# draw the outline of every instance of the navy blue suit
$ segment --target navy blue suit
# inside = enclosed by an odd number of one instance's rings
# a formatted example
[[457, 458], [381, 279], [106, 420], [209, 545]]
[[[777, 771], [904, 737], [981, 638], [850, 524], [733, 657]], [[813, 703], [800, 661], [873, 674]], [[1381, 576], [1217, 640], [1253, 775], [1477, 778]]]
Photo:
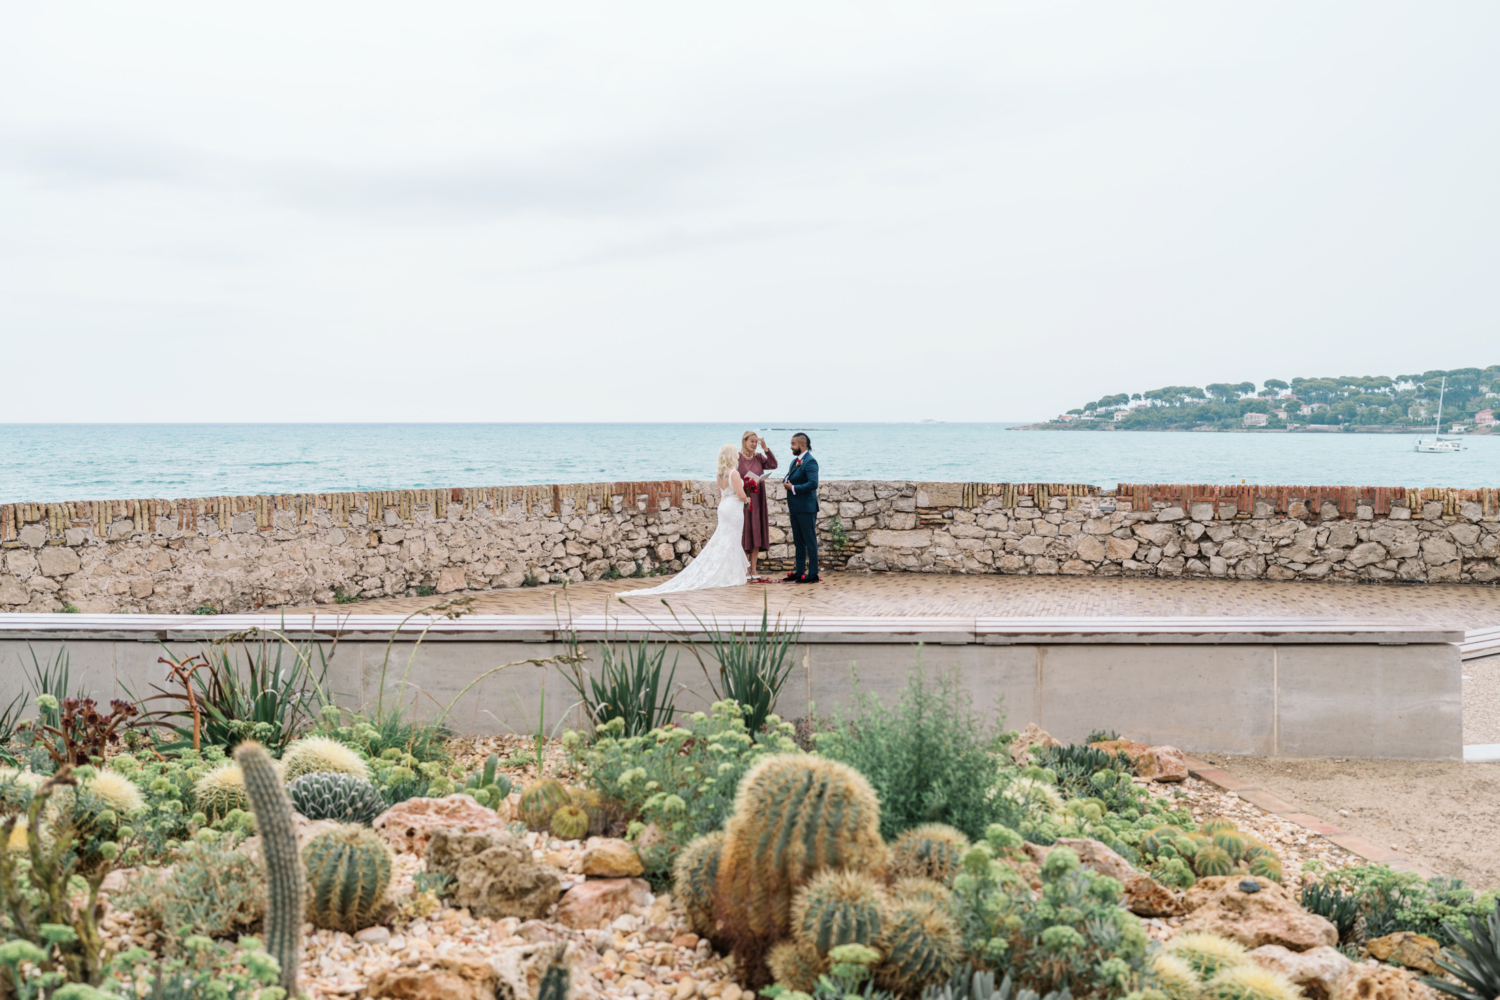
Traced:
[[817, 490], [818, 482], [818, 465], [810, 452], [804, 452], [784, 479], [789, 487], [787, 500], [795, 549], [795, 576], [816, 580], [819, 576], [816, 524], [818, 508]]

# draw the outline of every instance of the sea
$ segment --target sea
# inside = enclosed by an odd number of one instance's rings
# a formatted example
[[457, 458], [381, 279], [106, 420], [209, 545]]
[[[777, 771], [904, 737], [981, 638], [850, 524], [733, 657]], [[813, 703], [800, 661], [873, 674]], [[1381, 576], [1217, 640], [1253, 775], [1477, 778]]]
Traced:
[[745, 429], [763, 433], [785, 465], [791, 432], [807, 430], [824, 479], [1090, 483], [1112, 487], [1118, 483], [1160, 483], [1426, 486], [1470, 488], [1500, 485], [1500, 435], [1471, 436], [1460, 454], [1415, 454], [1415, 434], [1313, 433], [1075, 432], [1017, 430], [1012, 423], [930, 423], [755, 425], [706, 423], [332, 424], [0, 424], [0, 503], [587, 482], [712, 478], [718, 447], [739, 442]]

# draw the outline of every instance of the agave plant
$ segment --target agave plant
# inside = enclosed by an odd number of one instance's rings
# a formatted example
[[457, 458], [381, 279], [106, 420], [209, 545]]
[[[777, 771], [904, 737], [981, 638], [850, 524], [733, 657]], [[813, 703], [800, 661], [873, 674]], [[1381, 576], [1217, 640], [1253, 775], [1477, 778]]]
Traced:
[[1475, 914], [1468, 917], [1469, 936], [1454, 924], [1445, 924], [1444, 929], [1455, 944], [1450, 948], [1444, 948], [1435, 963], [1460, 981], [1456, 983], [1435, 977], [1423, 977], [1420, 981], [1432, 988], [1464, 1000], [1492, 1000], [1500, 995], [1500, 900], [1496, 900], [1495, 908], [1485, 921]]

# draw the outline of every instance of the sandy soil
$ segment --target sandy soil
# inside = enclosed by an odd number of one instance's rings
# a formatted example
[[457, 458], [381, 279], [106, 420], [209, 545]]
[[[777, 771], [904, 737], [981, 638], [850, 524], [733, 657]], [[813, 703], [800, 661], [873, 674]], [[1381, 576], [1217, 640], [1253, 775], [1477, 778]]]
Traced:
[[1500, 655], [1464, 663], [1462, 668], [1463, 726], [1463, 741], [1465, 745], [1500, 743]]
[[1500, 763], [1484, 764], [1433, 761], [1282, 759], [1209, 755], [1212, 761], [1242, 780], [1250, 781], [1294, 805], [1382, 846], [1398, 849], [1410, 859], [1443, 874], [1459, 877], [1475, 888], [1500, 887]]

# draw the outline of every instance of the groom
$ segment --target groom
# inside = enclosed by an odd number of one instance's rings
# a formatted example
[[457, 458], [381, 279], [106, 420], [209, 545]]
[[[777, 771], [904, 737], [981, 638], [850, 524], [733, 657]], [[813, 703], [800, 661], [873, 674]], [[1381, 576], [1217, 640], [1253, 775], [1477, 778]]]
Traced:
[[784, 578], [784, 582], [819, 583], [819, 573], [816, 526], [818, 507], [817, 491], [818, 483], [818, 466], [810, 451], [810, 437], [800, 432], [792, 437], [790, 445], [794, 460], [784, 481], [795, 549], [795, 570]]

